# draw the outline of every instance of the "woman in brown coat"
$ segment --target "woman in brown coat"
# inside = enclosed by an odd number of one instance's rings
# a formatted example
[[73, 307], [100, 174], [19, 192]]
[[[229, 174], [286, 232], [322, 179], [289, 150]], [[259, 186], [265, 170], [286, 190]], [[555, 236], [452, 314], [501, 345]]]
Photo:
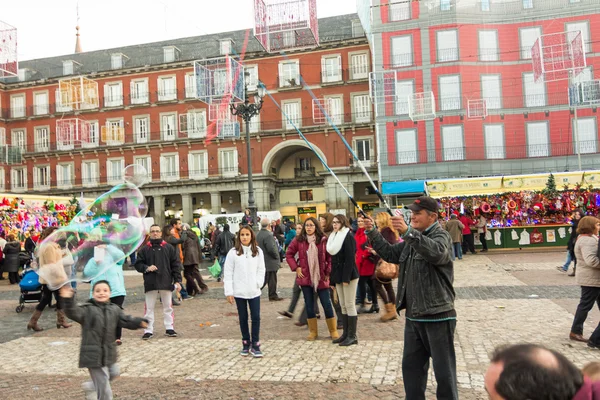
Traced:
[[190, 229], [188, 224], [184, 224], [183, 226], [186, 233], [187, 233], [187, 237], [183, 244], [183, 255], [184, 259], [183, 263], [184, 269], [184, 276], [186, 280], [186, 289], [189, 295], [193, 296], [204, 293], [208, 290], [208, 286], [204, 282], [198, 268], [201, 260], [201, 250], [198, 237], [195, 232]]

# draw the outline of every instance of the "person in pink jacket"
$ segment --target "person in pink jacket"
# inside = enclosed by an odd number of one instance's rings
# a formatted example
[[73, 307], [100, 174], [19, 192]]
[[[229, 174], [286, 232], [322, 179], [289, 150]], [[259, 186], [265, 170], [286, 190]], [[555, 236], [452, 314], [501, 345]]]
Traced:
[[[358, 228], [355, 235], [356, 245], [356, 255], [355, 260], [360, 277], [358, 281], [360, 297], [360, 308], [358, 311], [359, 314], [368, 313], [379, 313], [379, 306], [377, 300], [377, 294], [373, 279], [377, 257], [370, 252], [371, 248], [365, 233], [364, 220], [362, 216], [357, 216]], [[371, 293], [372, 305], [370, 309], [365, 308], [365, 304], [367, 289]]]
[[327, 238], [321, 229], [317, 220], [311, 217], [305, 221], [301, 233], [292, 240], [286, 253], [286, 260], [292, 271], [296, 271], [296, 282], [301, 288], [304, 297], [308, 319], [309, 333], [307, 340], [312, 341], [318, 337], [317, 319], [314, 310], [314, 303], [318, 297], [324, 310], [327, 325], [332, 339], [338, 339], [337, 325], [329, 293], [331, 268], [331, 257], [326, 249]]

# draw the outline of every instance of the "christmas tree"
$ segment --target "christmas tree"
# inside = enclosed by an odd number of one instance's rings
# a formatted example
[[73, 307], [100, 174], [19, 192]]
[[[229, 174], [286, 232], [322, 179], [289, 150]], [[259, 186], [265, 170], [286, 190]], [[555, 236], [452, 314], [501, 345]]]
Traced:
[[556, 187], [556, 185], [555, 178], [553, 174], [550, 174], [548, 180], [546, 184], [546, 188], [542, 190], [542, 194], [548, 198], [549, 199], [555, 199], [559, 197], [559, 193]]

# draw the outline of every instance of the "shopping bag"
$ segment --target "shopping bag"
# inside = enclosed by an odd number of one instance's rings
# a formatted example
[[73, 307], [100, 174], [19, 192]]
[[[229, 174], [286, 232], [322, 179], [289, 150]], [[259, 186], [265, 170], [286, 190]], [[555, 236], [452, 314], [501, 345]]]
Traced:
[[210, 267], [208, 269], [212, 277], [216, 278], [220, 276], [222, 269], [218, 261], [219, 260], [215, 260], [214, 264]]

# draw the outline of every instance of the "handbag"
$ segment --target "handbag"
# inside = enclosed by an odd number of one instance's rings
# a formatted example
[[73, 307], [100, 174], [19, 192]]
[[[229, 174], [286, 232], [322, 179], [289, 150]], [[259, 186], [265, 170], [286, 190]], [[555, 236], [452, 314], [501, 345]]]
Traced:
[[399, 266], [396, 264], [390, 263], [380, 259], [376, 266], [375, 274], [377, 279], [392, 280], [398, 278], [399, 270]]
[[212, 277], [216, 278], [220, 276], [222, 269], [217, 259], [214, 263], [211, 267], [208, 267], [208, 270]]

